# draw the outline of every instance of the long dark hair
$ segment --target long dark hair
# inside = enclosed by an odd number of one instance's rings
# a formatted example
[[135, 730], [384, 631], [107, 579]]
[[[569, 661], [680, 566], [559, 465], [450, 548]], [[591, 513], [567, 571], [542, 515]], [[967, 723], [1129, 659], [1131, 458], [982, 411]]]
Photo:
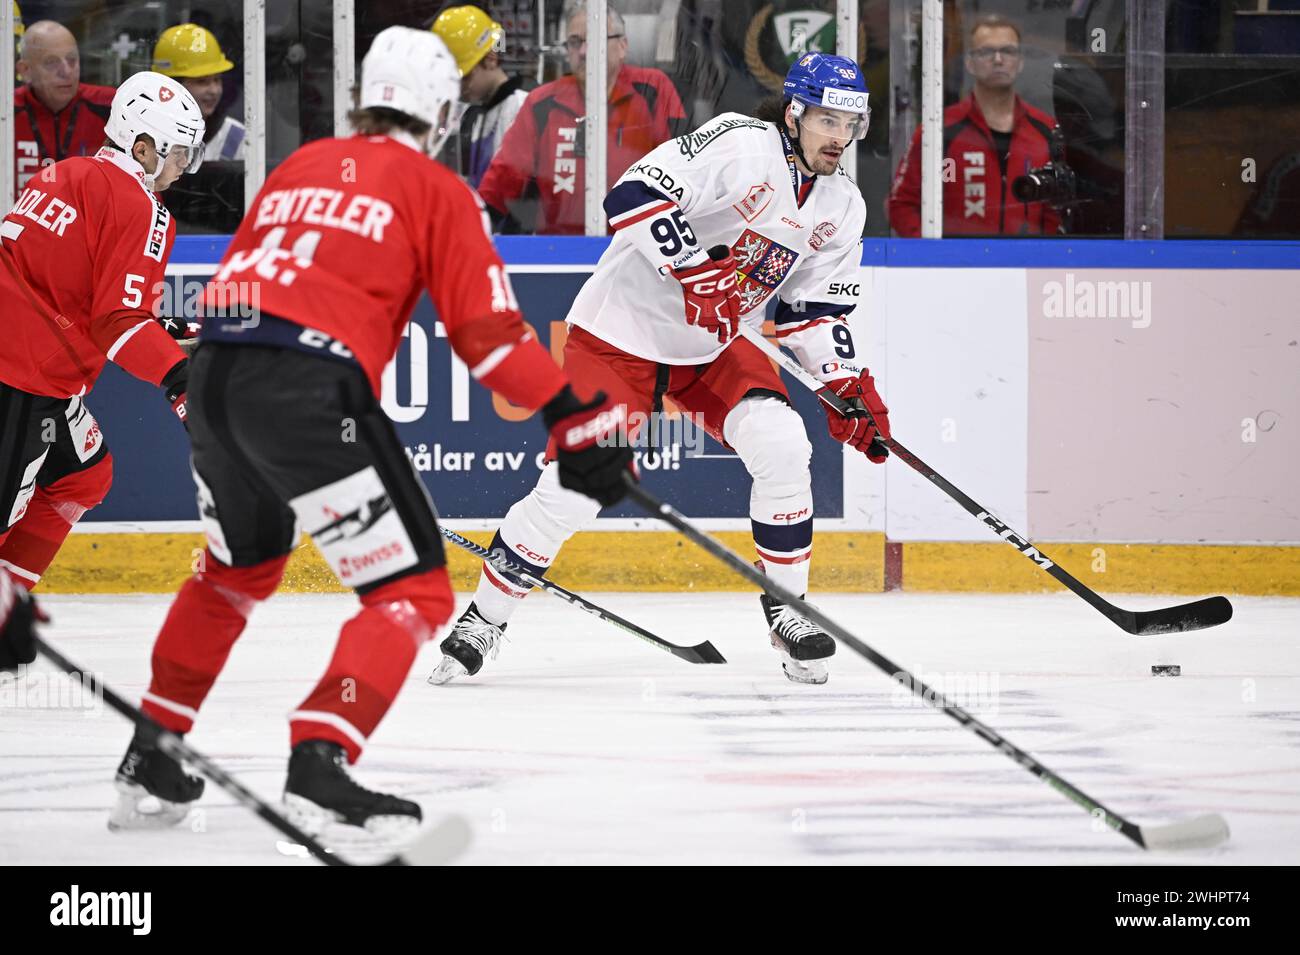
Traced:
[[768, 122], [772, 122], [783, 128], [785, 111], [789, 101], [779, 94], [774, 94], [760, 101], [754, 112], [755, 118]]

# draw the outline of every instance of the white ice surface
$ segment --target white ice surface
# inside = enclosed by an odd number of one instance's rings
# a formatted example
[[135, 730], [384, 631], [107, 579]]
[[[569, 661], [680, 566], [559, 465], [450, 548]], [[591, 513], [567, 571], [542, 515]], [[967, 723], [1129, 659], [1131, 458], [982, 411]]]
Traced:
[[[711, 639], [730, 663], [693, 667], [539, 593], [510, 624], [511, 640], [478, 677], [440, 688], [424, 683], [439, 654], [426, 645], [401, 695], [354, 771], [361, 783], [417, 799], [430, 819], [453, 811], [468, 816], [476, 835], [466, 862], [483, 863], [1297, 863], [1300, 856], [1300, 600], [1238, 597], [1232, 622], [1202, 633], [1140, 638], [1124, 634], [1073, 596], [820, 595], [819, 604], [879, 651], [913, 672], [984, 674], [981, 718], [1093, 797], [1140, 824], [1163, 823], [1207, 812], [1222, 812], [1233, 833], [1217, 850], [1158, 856], [1142, 852], [939, 711], [902, 703], [893, 683], [843, 646], [825, 686], [794, 685], [782, 677], [754, 595], [598, 594], [596, 600], [678, 643]], [[112, 834], [105, 827], [113, 772], [131, 732], [114, 712], [34, 707], [31, 685], [53, 673], [43, 662], [21, 683], [0, 684], [0, 863], [316, 864], [278, 853], [274, 831], [210, 783], [193, 826], [162, 832]], [[356, 604], [350, 596], [281, 596], [257, 610], [189, 739], [263, 796], [278, 800], [287, 756], [286, 714], [306, 694], [328, 659], [339, 625]], [[45, 632], [66, 655], [136, 701], [148, 682], [150, 646], [169, 602], [161, 596], [111, 597], [45, 596], [54, 623]], [[1186, 599], [1122, 597], [1120, 605], [1141, 609]], [[1153, 678], [1153, 663], [1179, 663], [1181, 678]]]

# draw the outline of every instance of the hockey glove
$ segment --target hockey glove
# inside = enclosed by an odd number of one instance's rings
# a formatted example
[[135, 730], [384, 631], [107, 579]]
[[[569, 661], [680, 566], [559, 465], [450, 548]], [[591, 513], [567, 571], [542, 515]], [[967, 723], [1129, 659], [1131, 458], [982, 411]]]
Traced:
[[166, 317], [159, 317], [158, 321], [165, 331], [174, 339], [181, 350], [187, 356], [191, 356], [200, 343], [199, 335], [202, 327], [200, 322]]
[[716, 334], [720, 344], [726, 344], [737, 332], [741, 309], [736, 268], [730, 249], [723, 244], [708, 250], [711, 261], [692, 267], [672, 270], [673, 275], [683, 286], [685, 316], [688, 324], [697, 326]]
[[606, 506], [616, 503], [626, 492], [623, 475], [629, 471], [635, 476], [633, 453], [626, 438], [626, 411], [623, 405], [614, 406], [602, 391], [585, 403], [580, 402], [568, 385], [542, 409], [544, 420], [555, 443], [560, 482], [563, 487], [583, 494]]
[[180, 421], [188, 429], [187, 415], [188, 359], [178, 362], [164, 377], [161, 384], [164, 389], [166, 397]]
[[197, 337], [201, 329], [201, 323], [183, 318], [161, 317], [157, 319], [162, 327], [171, 337], [179, 342], [189, 341]]
[[889, 453], [883, 442], [890, 437], [888, 410], [876, 389], [871, 375], [864, 369], [858, 377], [840, 379], [827, 383], [826, 388], [849, 403], [850, 413], [846, 416], [826, 405], [829, 431], [835, 439], [862, 452], [874, 463], [884, 463]]
[[0, 571], [0, 606], [0, 671], [15, 669], [19, 665], [33, 662], [36, 655], [33, 626], [34, 621], [48, 619], [25, 589], [10, 582], [4, 571]]

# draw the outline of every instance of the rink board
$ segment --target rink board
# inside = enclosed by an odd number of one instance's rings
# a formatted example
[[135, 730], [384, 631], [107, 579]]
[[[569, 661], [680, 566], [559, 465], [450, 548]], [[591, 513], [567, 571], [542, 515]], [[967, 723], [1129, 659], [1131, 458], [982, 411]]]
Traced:
[[[1176, 594], [1224, 593], [1284, 596], [1300, 593], [1300, 547], [1250, 547], [1219, 545], [1066, 544], [1040, 545], [1046, 553], [1094, 590], [1117, 593]], [[900, 545], [899, 573], [887, 582], [884, 535], [877, 532], [831, 532], [816, 533], [809, 590], [866, 593], [892, 589], [915, 591], [1012, 593], [1061, 590], [1060, 585], [1003, 543], [912, 542]], [[673, 533], [661, 531], [591, 531], [578, 534], [566, 546], [563, 559], [550, 577], [563, 586], [584, 591], [707, 592], [749, 590], [749, 585]], [[73, 533], [41, 584], [43, 591], [61, 593], [173, 593], [191, 572], [204, 549], [201, 533]], [[293, 553], [282, 588], [289, 592], [322, 593], [343, 591], [313, 545], [305, 540]], [[471, 592], [477, 583], [478, 562], [469, 554], [449, 544], [447, 557], [454, 587]], [[719, 531], [714, 532], [737, 553], [753, 557], [752, 539], [746, 531]], [[466, 530], [463, 535], [486, 547], [492, 532]]]
[[[1293, 306], [1300, 297], [1300, 244], [939, 241], [876, 241], [864, 243], [862, 304], [853, 317], [856, 340], [889, 404], [895, 436], [1010, 526], [1043, 543], [1059, 561], [1098, 589], [1138, 592], [1300, 594], [1300, 507], [1294, 506], [1294, 476], [1300, 468], [1300, 350]], [[916, 473], [896, 463], [882, 469], [840, 452], [810, 394], [790, 387], [813, 444], [814, 503], [818, 519], [814, 588], [871, 591], [885, 587], [884, 539], [902, 544], [902, 586], [911, 589], [1014, 591], [1056, 586]], [[445, 518], [488, 527], [534, 484], [545, 440], [540, 422], [472, 383], [426, 298], [420, 303], [384, 386], [383, 404]], [[79, 531], [132, 527], [198, 530], [184, 440], [153, 389], [109, 366], [90, 400], [115, 457], [115, 488]], [[736, 580], [707, 562], [683, 561], [679, 543], [623, 504], [565, 552], [566, 579], [578, 588], [737, 589]], [[693, 517], [733, 532], [735, 548], [748, 555], [748, 476], [735, 454], [683, 426], [641, 456], [646, 485]], [[518, 296], [542, 341], [561, 357], [567, 307], [604, 247], [604, 239], [516, 237], [499, 241]], [[135, 544], [81, 532], [70, 542], [47, 578], [48, 589], [79, 588], [88, 579], [104, 590], [169, 589], [187, 572], [189, 548], [150, 533]], [[224, 247], [224, 237], [182, 237], [168, 269], [171, 311], [188, 311]], [[305, 590], [315, 589], [325, 568], [313, 557], [294, 560]], [[1098, 547], [1114, 556], [1103, 571], [1090, 571]]]

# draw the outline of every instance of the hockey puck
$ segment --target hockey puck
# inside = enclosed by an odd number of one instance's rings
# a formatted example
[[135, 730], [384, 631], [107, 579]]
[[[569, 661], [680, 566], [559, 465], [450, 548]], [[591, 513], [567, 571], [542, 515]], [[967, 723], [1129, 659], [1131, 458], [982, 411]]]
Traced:
[[1171, 664], [1163, 665], [1151, 665], [1151, 674], [1154, 676], [1179, 676], [1181, 672], [1181, 665]]

